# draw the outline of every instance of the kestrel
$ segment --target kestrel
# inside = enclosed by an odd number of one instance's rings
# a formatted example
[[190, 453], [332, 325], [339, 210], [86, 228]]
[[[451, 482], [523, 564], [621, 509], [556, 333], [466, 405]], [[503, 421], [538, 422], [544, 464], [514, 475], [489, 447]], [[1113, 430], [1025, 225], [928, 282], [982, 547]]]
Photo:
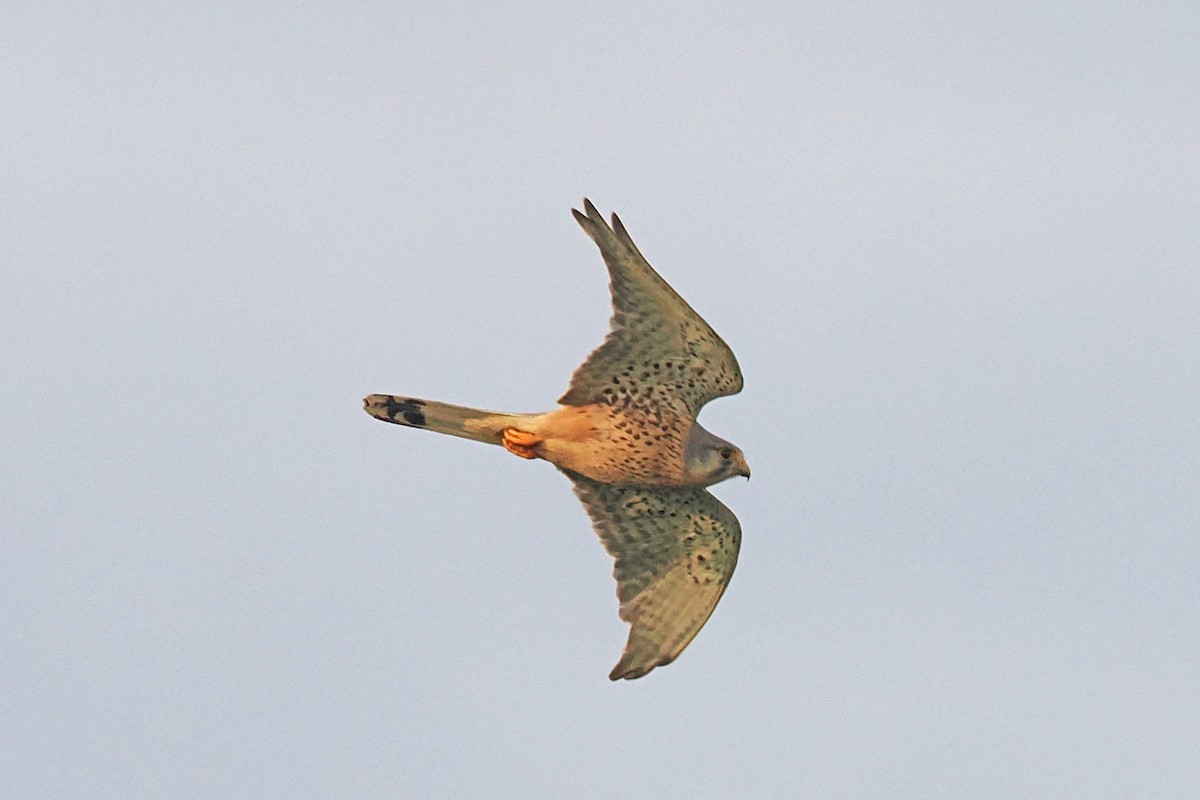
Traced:
[[584, 200], [585, 214], [573, 209], [573, 216], [599, 248], [610, 274], [613, 311], [608, 337], [575, 372], [558, 408], [546, 413], [499, 413], [392, 395], [373, 394], [364, 399], [365, 411], [380, 420], [500, 445], [521, 458], [549, 460], [570, 479], [608, 553], [614, 558], [621, 618], [632, 625], [625, 649], [609, 679], [634, 679], [674, 660], [704, 626], [722, 595], [736, 566], [741, 537], [739, 520], [705, 488], [734, 476], [751, 476], [742, 450], [704, 429], [695, 418], [706, 402], [742, 390], [742, 373], [730, 348], [645, 260], [615, 213], [610, 227], [589, 200]]

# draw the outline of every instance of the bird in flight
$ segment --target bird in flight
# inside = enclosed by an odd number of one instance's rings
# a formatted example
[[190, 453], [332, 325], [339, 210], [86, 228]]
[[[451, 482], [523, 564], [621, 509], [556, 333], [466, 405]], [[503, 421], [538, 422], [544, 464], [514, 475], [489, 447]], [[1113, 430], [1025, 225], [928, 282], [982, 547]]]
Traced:
[[606, 340], [576, 369], [557, 409], [544, 413], [498, 413], [401, 396], [374, 393], [364, 399], [365, 410], [377, 419], [502, 446], [521, 458], [549, 460], [570, 479], [608, 553], [614, 558], [621, 618], [631, 626], [625, 651], [609, 676], [611, 680], [637, 678], [673, 661], [700, 631], [720, 599], [736, 566], [741, 537], [739, 520], [705, 488], [734, 476], [751, 476], [742, 450], [704, 429], [695, 419], [706, 402], [741, 391], [744, 379], [731, 349], [646, 261], [615, 213], [610, 226], [586, 198], [583, 213], [573, 209], [574, 218], [599, 248], [610, 275], [613, 312]]

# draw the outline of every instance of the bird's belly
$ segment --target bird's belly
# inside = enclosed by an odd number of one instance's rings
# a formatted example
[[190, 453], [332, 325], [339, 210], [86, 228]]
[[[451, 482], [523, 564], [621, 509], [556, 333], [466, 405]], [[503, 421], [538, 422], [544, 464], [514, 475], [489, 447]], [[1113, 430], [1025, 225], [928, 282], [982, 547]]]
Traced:
[[558, 467], [573, 471], [600, 482], [614, 484], [681, 485], [683, 476], [682, 438], [674, 423], [638, 412], [601, 405], [564, 407], [545, 416], [539, 432], [544, 438], [538, 454]]

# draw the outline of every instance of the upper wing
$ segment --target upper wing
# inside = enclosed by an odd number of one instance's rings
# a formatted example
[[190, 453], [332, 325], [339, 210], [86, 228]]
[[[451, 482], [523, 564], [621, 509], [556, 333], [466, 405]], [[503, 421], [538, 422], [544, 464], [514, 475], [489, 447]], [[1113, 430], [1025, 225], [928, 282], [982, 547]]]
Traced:
[[674, 660], [698, 633], [713, 612], [735, 569], [741, 538], [741, 528], [734, 514], [701, 486], [688, 488], [623, 486], [599, 483], [566, 471], [608, 553], [614, 558], [621, 618], [632, 625], [623, 656], [610, 673], [610, 680], [637, 678]]
[[742, 373], [730, 348], [690, 306], [646, 262], [615, 213], [610, 227], [589, 200], [584, 200], [586, 215], [572, 209], [573, 215], [599, 248], [610, 273], [613, 313], [607, 338], [573, 374], [569, 389], [558, 402], [568, 405], [631, 403], [640, 406], [670, 406], [681, 402], [693, 417], [708, 400], [737, 393], [743, 386]]

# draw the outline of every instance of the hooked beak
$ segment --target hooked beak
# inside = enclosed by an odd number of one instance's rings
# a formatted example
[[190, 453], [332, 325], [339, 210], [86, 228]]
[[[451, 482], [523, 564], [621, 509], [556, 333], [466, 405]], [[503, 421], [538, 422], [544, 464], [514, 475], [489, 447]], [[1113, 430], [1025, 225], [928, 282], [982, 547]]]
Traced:
[[736, 474], [745, 477], [749, 480], [751, 475], [751, 470], [743, 455], [740, 465], [740, 468]]

